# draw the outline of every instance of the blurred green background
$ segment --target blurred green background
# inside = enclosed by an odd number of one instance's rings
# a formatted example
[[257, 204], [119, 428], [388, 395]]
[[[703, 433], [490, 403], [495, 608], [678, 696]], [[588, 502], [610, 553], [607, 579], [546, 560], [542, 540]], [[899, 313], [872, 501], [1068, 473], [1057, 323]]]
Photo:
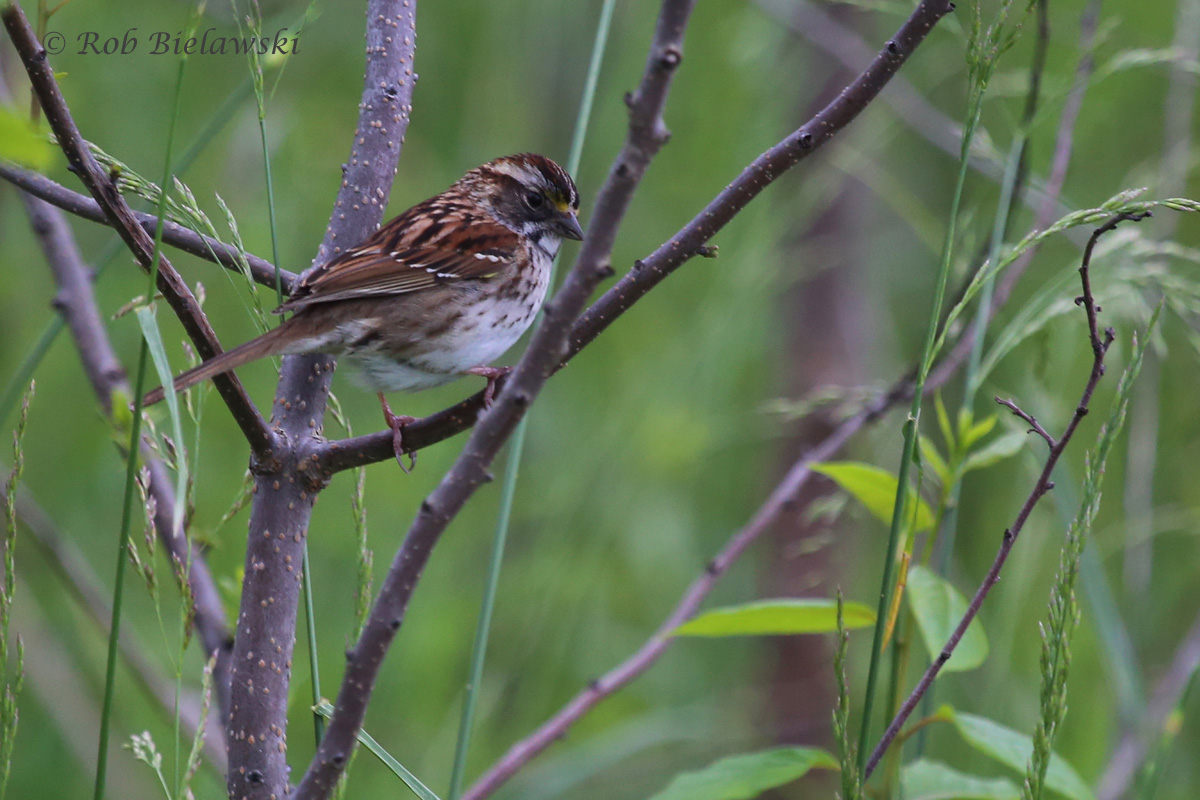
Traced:
[[[911, 94], [893, 85], [840, 137], [770, 188], [717, 237], [719, 259], [692, 261], [637, 306], [548, 385], [533, 411], [468, 773], [471, 777], [650, 635], [729, 535], [750, 517], [794, 458], [827, 427], [821, 420], [798, 421], [771, 410], [824, 386], [881, 387], [905, 372], [920, 350], [957, 161], [956, 129], [918, 110], [954, 147], [950, 156], [903, 120], [914, 90], [950, 121], [962, 121], [966, 92], [962, 3], [901, 71]], [[600, 706], [496, 796], [647, 798], [679, 771], [778, 742], [831, 746], [831, 638], [680, 640], [650, 672]], [[419, 8], [415, 105], [388, 215], [440, 191], [467, 169], [499, 155], [532, 150], [565, 161], [600, 4], [515, 0], [503, 3], [422, 3]], [[622, 229], [613, 260], [619, 274], [672, 235], [752, 159], [797, 126], [852, 77], [821, 45], [855, 52], [814, 30], [789, 0], [699, 2], [665, 118], [674, 135], [652, 166]], [[1116, 606], [1103, 619], [1127, 635], [1137, 673], [1131, 697], [1148, 695], [1200, 610], [1196, 526], [1200, 373], [1190, 321], [1168, 313], [1129, 425], [1142, 449], [1131, 457], [1124, 436], [1111, 461], [1093, 548]], [[467, 664], [499, 494], [495, 485], [480, 491], [440, 543], [376, 689], [366, 729], [439, 794], [448, 780]], [[91, 786], [105, 640], [25, 534], [18, 535], [16, 631], [26, 640], [27, 677], [10, 797], [85, 797]], [[363, 5], [322, 3], [270, 99], [267, 118], [282, 265], [297, 272], [309, 265], [325, 227], [352, 132], [362, 81]], [[60, 336], [41, 367], [26, 442], [26, 486], [106, 586], [111, 586], [124, 468], [66, 336]], [[177, 62], [166, 55], [77, 55], [76, 35], [182, 30], [189, 10], [183, 3], [72, 1], [50, 20], [69, 45], [52, 63], [83, 135], [149, 178], [160, 174]], [[1030, 733], [1038, 711], [1038, 632], [1083, 459], [1105, 414], [1092, 415], [1056, 476], [1060, 487], [1035, 513], [982, 617], [992, 649], [985, 666], [941, 681], [937, 698]], [[1190, 151], [1180, 167], [1164, 167], [1171, 65], [1159, 57], [1095, 81], [1083, 104], [1063, 201], [1071, 208], [1095, 206], [1122, 189], [1148, 185], [1150, 197], [1195, 192]], [[835, 588], [874, 606], [887, 531], [850, 502], [835, 518], [796, 510], [740, 561], [707, 602], [712, 606], [776, 595], [831, 596]], [[1050, 430], [1062, 429], [1082, 385], [1090, 359], [1081, 316], [1068, 313], [1025, 342], [982, 387], [977, 415], [992, 414], [992, 394], [1018, 397]], [[193, 533], [205, 541], [232, 618], [244, 551], [246, 512], [218, 525], [241, 489], [248, 449], [220, 402], [208, 398], [201, 440]], [[349, 472], [323, 492], [309, 532], [325, 695], [333, 695], [353, 623], [356, 558]], [[183, 177], [214, 221], [222, 218], [214, 193], [227, 200], [249, 250], [268, 258], [271, 250], [256, 112], [249, 98]], [[1113, 656], [1097, 635], [1097, 610], [1085, 596], [1059, 750], [1092, 782], [1102, 775], [1123, 725]], [[54, 288], [15, 191], [0, 189], [0, 378], [7, 382], [52, 314]], [[618, 2], [578, 181], [584, 218], [626, 131], [622, 95], [638, 83], [658, 4]], [[966, 479], [952, 578], [962, 592], [972, 592], [1032, 482], [1042, 443], [1030, 440], [1026, 453]], [[385, 462], [367, 469], [367, 514], [379, 582], [418, 505], [459, 452], [461, 437], [424, 451], [412, 476]], [[1046, 176], [1059, 114], [1078, 60], [1080, 0], [1050, 0], [1051, 38], [1042, 112], [1032, 133], [1031, 169]], [[1176, 42], [1176, 3], [1105, 2], [1095, 56], [1099, 65]], [[248, 73], [242, 57], [209, 55], [188, 60], [178, 142], [189, 142]], [[227, 346], [254, 335], [238, 279], [187, 255], [170, 254], [187, 280], [204, 283], [211, 322]], [[1028, 34], [1001, 63], [982, 121], [995, 152], [1006, 152], [1023, 105], [1032, 45]], [[999, 191], [994, 180], [974, 172], [968, 180], [953, 286], [985, 245]], [[907, 2], [809, 5], [877, 48], [912, 9]], [[117, 741], [148, 728], [170, 760], [171, 726], [125, 671], [118, 673]], [[1191, 798], [1200, 793], [1200, 723], [1189, 714], [1158, 797]], [[131, 574], [127, 628], [168, 676], [172, 670], [152, 602]], [[308, 672], [301, 642], [294, 667], [290, 763], [301, 771], [312, 754]], [[1078, 247], [1062, 236], [1042, 249], [1001, 321], [1078, 258]], [[855, 440], [847, 456], [896, 470], [903, 413], [895, 413]], [[123, 253], [96, 285], [108, 316], [145, 290], [143, 275]], [[966, 772], [1003, 774], [942, 726], [932, 726], [926, 752]], [[1110, 375], [1123, 367], [1132, 330], [1144, 324], [1144, 303], [1117, 292], [1106, 320], [1118, 329]], [[154, 796], [153, 775], [124, 751], [110, 755], [112, 796]], [[377, 401], [339, 374], [333, 385], [357, 434], [381, 429]], [[360, 753], [350, 776], [351, 797], [405, 793], [375, 759]], [[392, 402], [399, 413], [426, 415], [480, 388], [468, 381]], [[1141, 232], [1197, 245], [1198, 220], [1158, 215]], [[273, 394], [275, 371], [265, 362], [238, 371], [261, 408]], [[125, 365], [134, 364], [139, 330], [131, 315], [108, 325]], [[851, 636], [853, 708], [860, 706], [870, 633]], [[82, 220], [73, 224], [85, 258], [94, 258], [113, 234]], [[263, 3], [266, 32], [296, 20], [304, 3]], [[832, 783], [820, 776], [777, 791], [779, 799], [832, 794]], [[5, 42], [3, 71], [24, 106], [25, 76]], [[184, 366], [179, 325], [159, 313], [176, 370]], [[1138, 268], [1127, 254], [1096, 263], [1102, 292], [1118, 267]], [[223, 780], [202, 769], [196, 796], [222, 797]], [[161, 563], [169, 641], [177, 600]], [[202, 658], [190, 648], [184, 682], [196, 686]], [[231, 12], [214, 3], [208, 24], [231, 30]], [[806, 500], [837, 496], [824, 479], [812, 482]], [[59, 156], [48, 174], [78, 190]], [[1023, 236], [1033, 215], [1021, 206], [1011, 231]], [[1116, 377], [1105, 382], [1095, 407], [1106, 409]], [[1179, 39], [1200, 37], [1194, 12]], [[1191, 279], [1195, 265], [1169, 265]]]

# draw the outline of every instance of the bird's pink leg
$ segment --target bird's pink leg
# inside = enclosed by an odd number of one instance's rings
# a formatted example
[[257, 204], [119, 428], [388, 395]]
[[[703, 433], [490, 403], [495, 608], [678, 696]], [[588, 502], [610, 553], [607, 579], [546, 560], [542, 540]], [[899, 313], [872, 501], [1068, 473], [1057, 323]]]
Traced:
[[395, 457], [401, 469], [407, 474], [415, 467], [416, 459], [416, 452], [410, 453], [410, 465], [406, 468], [403, 462], [403, 427], [417, 420], [415, 417], [404, 415], [394, 415], [382, 391], [376, 394], [380, 401], [385, 421], [392, 433], [393, 449]]
[[487, 385], [484, 392], [484, 409], [490, 408], [494, 397], [497, 380], [511, 372], [514, 368], [506, 366], [500, 367], [479, 366], [466, 370], [464, 374], [468, 374], [481, 376], [487, 378]]

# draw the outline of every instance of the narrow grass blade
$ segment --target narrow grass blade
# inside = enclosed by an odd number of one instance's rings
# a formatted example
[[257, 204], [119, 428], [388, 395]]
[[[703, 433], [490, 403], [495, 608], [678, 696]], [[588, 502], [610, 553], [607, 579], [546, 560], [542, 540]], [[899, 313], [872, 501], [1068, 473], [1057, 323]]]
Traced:
[[[485, 659], [495, 595], [508, 531], [520, 462], [529, 416], [528, 412], [521, 419], [511, 438], [491, 556], [472, 653], [449, 790], [450, 800], [456, 800], [463, 787], [472, 726]], [[613, 12], [616, 0], [604, 0], [596, 31], [593, 48], [567, 163], [568, 173], [577, 174]], [[552, 263], [549, 284], [554, 286], [558, 257]]]
[[[173, 385], [173, 374], [167, 356], [153, 306], [145, 306], [138, 308], [135, 312], [158, 377], [164, 389], [164, 398], [167, 405], [177, 448], [184, 448], [184, 438], [178, 398]], [[172, 535], [181, 534], [186, 501], [189, 468], [186, 456], [181, 450], [176, 460], [177, 478], [174, 507], [172, 511]]]
[[[411, 789], [414, 795], [423, 800], [439, 800], [438, 796], [427, 787], [364, 730], [360, 729], [357, 736], [360, 742]], [[322, 700], [312, 708], [314, 713], [324, 719], [331, 718], [333, 711], [333, 706], [328, 701]]]
[[[115, 676], [123, 597], [123, 587], [132, 518], [141, 439], [142, 401], [149, 358], [147, 339], [142, 337], [134, 386], [134, 405], [129, 435], [121, 524], [118, 539], [116, 575], [114, 580], [112, 616], [109, 636], [93, 800], [103, 800], [106, 786], [108, 745], [115, 692]], [[172, 113], [169, 121], [162, 187], [157, 212], [158, 221], [151, 260], [149, 267], [147, 297], [153, 298], [156, 287], [168, 193], [165, 187], [170, 186], [172, 151], [176, 124], [180, 113], [183, 77], [187, 60], [185, 56], [179, 60], [175, 83]]]

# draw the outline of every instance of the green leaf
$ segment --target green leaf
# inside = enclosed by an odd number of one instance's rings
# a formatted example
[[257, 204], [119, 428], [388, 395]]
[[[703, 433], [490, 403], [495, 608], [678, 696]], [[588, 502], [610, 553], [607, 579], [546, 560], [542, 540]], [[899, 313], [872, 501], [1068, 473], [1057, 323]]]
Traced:
[[[886, 524], [890, 524], [894, 508], [898, 482], [896, 477], [886, 470], [872, 465], [856, 462], [823, 462], [812, 465], [812, 470], [831, 478], [863, 504], [871, 514]], [[917, 501], [916, 526], [917, 531], [929, 529], [933, 524], [933, 513], [926, 502], [918, 496]]]
[[164, 388], [164, 397], [167, 404], [176, 447], [181, 448], [177, 459], [177, 484], [172, 518], [173, 532], [181, 532], [187, 497], [188, 473], [188, 460], [182, 451], [184, 439], [178, 400], [173, 384], [174, 377], [170, 367], [153, 306], [143, 306], [136, 309], [136, 315], [161, 384]]
[[53, 149], [43, 132], [26, 116], [11, 108], [0, 106], [0, 160], [7, 160], [35, 170], [44, 170], [50, 165]]
[[948, 450], [953, 451], [955, 447], [955, 438], [952, 426], [946, 408], [939, 392], [935, 396], [935, 407], [938, 424]]
[[949, 468], [941, 456], [932, 440], [923, 435], [919, 435], [919, 444], [921, 456], [934, 472], [943, 486], [947, 486], [952, 482]]
[[921, 759], [911, 763], [903, 768], [901, 780], [904, 799], [909, 800], [1018, 800], [1019, 791], [1015, 784], [1004, 778], [988, 779], [959, 772], [939, 762]]
[[[968, 602], [950, 583], [926, 567], [914, 564], [908, 574], [906, 596], [931, 660], [936, 658], [967, 610]], [[971, 670], [982, 664], [988, 653], [988, 643], [981, 624], [976, 617], [970, 624], [951, 657], [942, 669], [949, 672]]]
[[963, 471], [966, 472], [987, 467], [1006, 459], [1020, 452], [1028, 440], [1028, 434], [1020, 431], [1015, 431], [995, 439], [986, 446], [970, 454], [965, 461]]
[[[412, 793], [422, 800], [439, 800], [438, 796], [418, 779], [372, 737], [364, 730], [360, 729], [357, 738], [363, 745], [408, 786]], [[313, 711], [326, 719], [332, 719], [333, 707], [327, 700], [323, 700], [313, 707]]]
[[970, 449], [977, 442], [986, 436], [996, 426], [998, 419], [998, 415], [994, 414], [978, 423], [971, 426], [965, 434], [963, 444], [965, 448]]
[[[836, 630], [836, 601], [824, 599], [795, 599], [787, 598], [763, 601], [712, 610], [696, 617], [675, 629], [672, 635], [715, 637], [749, 635], [783, 635], [830, 632]], [[876, 614], [867, 606], [860, 603], [844, 603], [844, 619], [846, 628], [863, 628], [874, 624]]]
[[[946, 706], [939, 711], [939, 715], [951, 719], [959, 733], [968, 744], [981, 753], [1023, 774], [1033, 751], [1032, 738], [986, 718], [958, 711]], [[1046, 777], [1046, 788], [1073, 800], [1094, 800], [1094, 794], [1079, 775], [1067, 762], [1057, 755], [1052, 755]]]
[[766, 790], [789, 783], [803, 776], [812, 769], [838, 769], [838, 763], [830, 753], [819, 749], [798, 747], [780, 747], [762, 752], [726, 757], [701, 770], [679, 774], [662, 792], [653, 796], [652, 800], [743, 800], [756, 797]]
[[959, 444], [964, 448], [969, 447], [968, 439], [969, 433], [973, 423], [973, 415], [970, 409], [960, 406], [957, 417], [957, 436]]

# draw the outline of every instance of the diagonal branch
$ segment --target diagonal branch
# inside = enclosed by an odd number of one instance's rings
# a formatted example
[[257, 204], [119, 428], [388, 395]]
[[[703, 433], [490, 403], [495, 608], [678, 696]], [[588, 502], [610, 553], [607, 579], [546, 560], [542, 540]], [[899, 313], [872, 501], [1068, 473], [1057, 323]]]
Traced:
[[[46, 54], [19, 6], [11, 2], [0, 11], [0, 17], [29, 76], [34, 92], [69, 163], [144, 269], [150, 271], [154, 250], [153, 240], [140, 225], [108, 174], [98, 165], [76, 126], [59, 88]], [[208, 359], [222, 351], [215, 334], [189, 288], [166, 258], [160, 255], [158, 266], [158, 287], [178, 317], [202, 358]], [[249, 443], [256, 459], [269, 460], [276, 441], [234, 374], [227, 373], [214, 381], [218, 390]]]
[[[275, 266], [264, 259], [249, 253], [240, 253], [234, 248], [170, 220], [164, 223], [163, 242], [202, 259], [213, 261], [233, 271], [240, 273], [239, 257], [244, 258], [254, 281], [275, 290]], [[93, 199], [73, 191], [38, 173], [0, 163], [0, 177], [27, 192], [73, 215], [98, 223], [111, 226], [113, 222]], [[158, 218], [150, 214], [134, 212], [134, 216], [149, 236], [154, 236]], [[289, 293], [298, 276], [285, 270], [280, 270], [284, 292]]]
[[[1091, 398], [1105, 371], [1104, 358], [1114, 337], [1112, 329], [1099, 330], [1097, 317], [1098, 311], [1090, 286], [1090, 262], [1095, 244], [1101, 236], [1114, 229], [1123, 221], [1138, 221], [1147, 217], [1148, 213], [1134, 214], [1122, 213], [1111, 218], [1093, 232], [1087, 243], [1079, 270], [1083, 292], [1077, 303], [1083, 306], [1087, 319], [1089, 341], [1094, 354], [1090, 374], [1075, 410], [1061, 435], [1050, 448], [1042, 471], [1019, 511], [1012, 526], [1004, 531], [1001, 543], [991, 566], [972, 598], [965, 613], [936, 659], [929, 666], [886, 730], [866, 763], [863, 780], [869, 778], [889, 746], [953, 653], [970, 623], [974, 620], [990, 590], [999, 580], [1001, 571], [1017, 538], [1036, 504], [1053, 486], [1051, 479], [1054, 468], [1089, 409]], [[1023, 419], [1032, 419], [1026, 412], [1018, 412]]]
[[[561, 368], [650, 290], [694, 256], [703, 254], [704, 245], [766, 187], [833, 137], [854, 119], [879, 93], [941, 17], [953, 7], [949, 0], [924, 0], [867, 67], [831, 104], [748, 166], [689, 223], [624, 276], [584, 313], [571, 329], [569, 350], [553, 369]], [[455, 406], [405, 426], [405, 448], [409, 453], [469, 429], [482, 406], [482, 391]], [[382, 432], [326, 444], [319, 453], [321, 471], [327, 476], [335, 472], [393, 458], [391, 433]], [[640, 163], [626, 160], [625, 152], [615, 162], [608, 181], [623, 181]], [[607, 268], [611, 245], [596, 268]], [[643, 93], [633, 94], [634, 112]], [[594, 219], [602, 219], [601, 197]], [[659, 57], [672, 58], [665, 49]]]

